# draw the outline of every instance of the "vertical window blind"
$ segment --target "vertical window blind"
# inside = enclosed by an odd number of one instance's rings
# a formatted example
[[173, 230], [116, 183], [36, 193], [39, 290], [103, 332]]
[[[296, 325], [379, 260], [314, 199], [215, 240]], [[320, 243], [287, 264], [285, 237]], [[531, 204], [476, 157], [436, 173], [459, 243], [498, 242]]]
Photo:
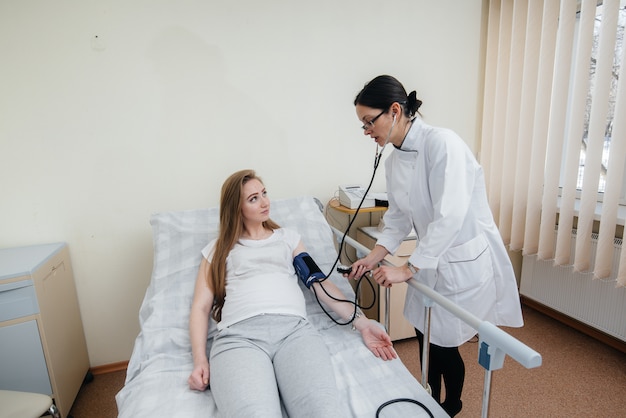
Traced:
[[[490, 204], [504, 240], [512, 250], [521, 250], [525, 254], [537, 254], [540, 259], [553, 259], [557, 265], [572, 265], [576, 271], [594, 271], [594, 278], [605, 279], [611, 275], [619, 203], [623, 198], [626, 152], [626, 54], [623, 45], [626, 2], [618, 0], [491, 0], [489, 5], [481, 152], [481, 162], [485, 170]], [[617, 285], [626, 286], [626, 251], [622, 251], [617, 276]], [[597, 253], [592, 266], [592, 235], [595, 220], [599, 222]], [[576, 229], [575, 250], [571, 258], [572, 229]]]

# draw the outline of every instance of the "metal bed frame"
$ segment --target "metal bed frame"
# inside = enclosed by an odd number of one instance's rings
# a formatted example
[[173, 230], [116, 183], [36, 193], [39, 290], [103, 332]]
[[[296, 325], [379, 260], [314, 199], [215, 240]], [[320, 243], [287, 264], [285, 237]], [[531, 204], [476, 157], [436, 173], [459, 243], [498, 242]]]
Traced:
[[[425, 309], [424, 338], [422, 353], [422, 363], [421, 384], [431, 394], [427, 380], [430, 336], [430, 315], [432, 306], [438, 304], [465, 322], [477, 331], [479, 339], [479, 347], [478, 362], [485, 370], [482, 405], [482, 417], [487, 418], [491, 393], [491, 382], [492, 372], [503, 367], [505, 356], [508, 355], [527, 369], [539, 367], [542, 363], [542, 358], [540, 354], [490, 322], [484, 321], [452, 302], [432, 289], [412, 278], [406, 282], [422, 294]], [[356, 249], [357, 253], [368, 254], [371, 250], [341, 231], [331, 226], [331, 227], [339, 242], [343, 239], [345, 243]], [[384, 323], [385, 329], [389, 331], [390, 288], [385, 288], [385, 302]], [[384, 259], [382, 263], [392, 265]]]

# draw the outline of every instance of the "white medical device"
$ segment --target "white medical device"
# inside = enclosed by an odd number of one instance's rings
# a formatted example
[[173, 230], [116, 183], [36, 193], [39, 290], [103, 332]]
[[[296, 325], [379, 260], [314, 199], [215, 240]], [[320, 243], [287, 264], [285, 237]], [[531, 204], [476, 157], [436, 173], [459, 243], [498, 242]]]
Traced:
[[[359, 205], [365, 194], [365, 188], [357, 185], [339, 185], [339, 201], [341, 205], [351, 209], [356, 209]], [[375, 206], [375, 198], [368, 195], [365, 198], [360, 208], [369, 208]]]

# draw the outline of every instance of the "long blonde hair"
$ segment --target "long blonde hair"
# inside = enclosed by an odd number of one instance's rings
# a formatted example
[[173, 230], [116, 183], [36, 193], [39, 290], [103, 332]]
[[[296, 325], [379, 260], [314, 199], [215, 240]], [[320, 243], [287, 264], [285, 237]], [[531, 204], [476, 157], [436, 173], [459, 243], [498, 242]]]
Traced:
[[[214, 299], [212, 310], [212, 316], [217, 322], [221, 321], [221, 315], [226, 293], [226, 258], [243, 233], [244, 227], [242, 213], [242, 188], [249, 181], [255, 179], [263, 183], [253, 170], [248, 169], [233, 173], [224, 183], [221, 190], [220, 207], [219, 215], [220, 219], [218, 235], [212, 260], [210, 264], [210, 282], [207, 276], [207, 283], [213, 291]], [[266, 229], [274, 230], [280, 226], [270, 219], [262, 223]]]

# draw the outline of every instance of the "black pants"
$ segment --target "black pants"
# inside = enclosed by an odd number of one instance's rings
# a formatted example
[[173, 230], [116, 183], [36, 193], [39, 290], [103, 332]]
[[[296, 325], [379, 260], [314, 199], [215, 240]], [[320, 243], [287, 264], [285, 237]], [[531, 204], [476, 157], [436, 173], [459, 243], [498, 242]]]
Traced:
[[[465, 372], [465, 368], [463, 360], [459, 352], [458, 347], [443, 347], [430, 343], [430, 350], [428, 372], [428, 382], [432, 391], [432, 395], [437, 402], [441, 403], [445, 410], [455, 410], [461, 406], [461, 395], [464, 382]], [[420, 350], [420, 365], [422, 360], [421, 356], [423, 349], [423, 334], [416, 329]], [[445, 387], [446, 399], [442, 404], [441, 400], [441, 385], [442, 377]]]

